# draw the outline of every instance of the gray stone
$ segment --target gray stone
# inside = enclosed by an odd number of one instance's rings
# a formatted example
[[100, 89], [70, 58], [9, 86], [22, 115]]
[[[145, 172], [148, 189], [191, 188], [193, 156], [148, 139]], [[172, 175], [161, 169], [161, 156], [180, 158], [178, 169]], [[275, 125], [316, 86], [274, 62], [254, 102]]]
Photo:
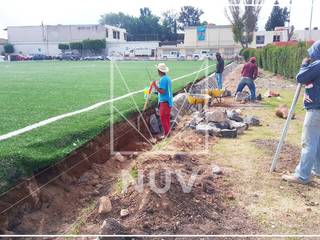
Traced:
[[104, 196], [100, 198], [99, 203], [99, 208], [98, 210], [99, 214], [104, 214], [108, 213], [112, 211], [112, 206], [111, 202], [109, 198], [105, 196]]
[[260, 121], [257, 117], [253, 116], [249, 117], [247, 117], [244, 119], [244, 123], [245, 123], [251, 126], [260, 126]]
[[205, 116], [206, 121], [211, 122], [219, 123], [221, 122], [225, 122], [227, 119], [227, 114], [224, 112], [220, 110], [216, 110], [211, 112], [207, 112], [206, 111]]
[[233, 121], [231, 120], [229, 120], [229, 122], [231, 129], [237, 129], [238, 135], [240, 135], [244, 133], [244, 131], [246, 131], [249, 127], [249, 125], [245, 123]]
[[191, 127], [192, 126], [196, 126], [204, 120], [204, 118], [200, 117], [198, 115], [194, 117], [193, 118], [190, 122]]
[[129, 210], [127, 209], [121, 209], [120, 214], [121, 217], [125, 217], [129, 215]]
[[224, 138], [237, 138], [237, 129], [230, 129], [232, 130], [228, 129], [224, 129], [220, 131], [220, 136]]
[[220, 129], [231, 129], [231, 127], [228, 121], [224, 121], [226, 122], [216, 123], [209, 123], [209, 125], [214, 126]]
[[214, 126], [208, 124], [202, 123], [201, 123], [196, 126], [196, 133], [203, 135], [210, 134], [208, 135], [214, 136], [218, 136], [221, 130], [217, 128]]
[[114, 160], [122, 163], [123, 161], [124, 163], [126, 159], [125, 158], [120, 152], [117, 152], [114, 156], [113, 158]]
[[152, 114], [150, 117], [149, 123], [150, 127], [150, 129], [151, 133], [156, 134], [157, 134], [161, 133], [160, 124], [158, 119], [156, 115], [157, 114]]
[[[188, 94], [184, 93], [180, 93], [175, 96], [173, 101], [174, 103], [174, 105], [171, 111], [171, 115], [174, 119], [178, 117], [180, 116], [184, 116], [188, 111], [190, 107], [190, 106], [187, 99]], [[179, 116], [178, 115], [179, 112]]]
[[236, 112], [236, 110], [228, 110], [227, 113], [227, 117], [231, 120], [238, 122], [243, 122], [243, 118], [241, 117], [239, 113]]
[[219, 166], [215, 165], [213, 166], [212, 167], [212, 174], [217, 175], [221, 175], [223, 172], [221, 168]]
[[116, 220], [112, 218], [111, 218], [104, 220], [104, 221], [102, 225], [100, 234], [103, 235], [127, 235], [128, 233], [127, 229], [121, 224]]
[[240, 92], [236, 94], [236, 99], [235, 97], [236, 102], [249, 101], [250, 99], [250, 94], [248, 92], [244, 91], [242, 92]]

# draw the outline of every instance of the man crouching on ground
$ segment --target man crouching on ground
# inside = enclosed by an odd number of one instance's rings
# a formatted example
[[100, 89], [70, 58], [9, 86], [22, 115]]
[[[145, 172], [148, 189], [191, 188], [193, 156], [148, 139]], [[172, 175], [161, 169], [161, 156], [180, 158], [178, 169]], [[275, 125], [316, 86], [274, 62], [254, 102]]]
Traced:
[[255, 82], [254, 82], [258, 75], [258, 68], [256, 62], [256, 58], [254, 57], [252, 57], [247, 64], [245, 64], [242, 70], [241, 75], [241, 80], [238, 86], [236, 94], [243, 91], [243, 89], [247, 86], [249, 89], [251, 93], [251, 95], [250, 99], [254, 102], [256, 99], [256, 89]]
[[156, 81], [152, 81], [152, 86], [157, 90], [158, 94], [159, 109], [161, 122], [165, 137], [166, 136], [168, 136], [170, 132], [170, 115], [171, 109], [173, 105], [173, 99], [172, 82], [170, 78], [167, 74], [169, 72], [169, 68], [164, 63], [160, 63], [155, 67], [157, 67], [158, 73], [160, 77], [159, 84], [157, 84]]
[[305, 59], [297, 76], [297, 81], [302, 84], [306, 85], [306, 89], [304, 103], [305, 109], [307, 110], [305, 118], [302, 136], [302, 145], [301, 158], [294, 175], [284, 175], [283, 180], [290, 182], [304, 184], [310, 182], [312, 174], [313, 175], [320, 177], [320, 41], [316, 41], [308, 51], [309, 55], [309, 59]]

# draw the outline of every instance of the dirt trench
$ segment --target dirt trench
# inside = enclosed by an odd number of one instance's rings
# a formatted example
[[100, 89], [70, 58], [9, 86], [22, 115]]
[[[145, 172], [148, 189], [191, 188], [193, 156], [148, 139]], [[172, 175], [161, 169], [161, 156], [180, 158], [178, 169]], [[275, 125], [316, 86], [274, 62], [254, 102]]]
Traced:
[[[23, 180], [10, 190], [0, 197], [0, 233], [4, 234], [8, 234], [12, 233], [17, 234], [51, 234], [63, 232], [63, 226], [59, 226], [55, 223], [63, 221], [73, 221], [76, 216], [77, 211], [83, 207], [94, 198], [102, 194], [107, 194], [116, 174], [133, 159], [138, 156], [139, 152], [148, 150], [152, 146], [145, 140], [151, 137], [149, 133], [143, 125], [143, 121], [138, 121], [138, 117], [136, 114], [127, 121], [116, 124], [113, 128], [113, 141], [112, 141], [110, 127], [82, 147], [72, 153], [56, 164], [52, 166], [35, 173], [30, 179]], [[112, 147], [114, 152], [123, 151], [130, 153], [126, 158], [128, 161], [121, 163], [113, 159], [111, 153]], [[143, 116], [148, 123], [151, 111], [146, 111]], [[140, 124], [140, 134], [131, 125], [138, 127]], [[113, 146], [109, 144], [113, 142]]]

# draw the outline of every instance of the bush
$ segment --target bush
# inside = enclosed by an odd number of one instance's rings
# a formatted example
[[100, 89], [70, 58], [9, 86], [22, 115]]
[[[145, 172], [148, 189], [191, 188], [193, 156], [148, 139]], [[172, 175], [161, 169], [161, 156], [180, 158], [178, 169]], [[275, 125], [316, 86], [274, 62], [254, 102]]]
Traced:
[[8, 43], [4, 45], [4, 51], [6, 54], [10, 54], [14, 53], [15, 49], [14, 51], [14, 46], [12, 44]]
[[83, 48], [82, 42], [71, 42], [70, 45], [70, 49], [73, 50], [78, 50], [80, 52]]
[[106, 48], [106, 43], [105, 39], [99, 40], [100, 39], [95, 40], [91, 40], [87, 39], [88, 40], [83, 40], [82, 45], [83, 45], [83, 49], [88, 50], [93, 53], [96, 54], [102, 53], [101, 52], [102, 50]]
[[247, 60], [251, 57], [255, 56], [257, 59], [257, 63], [259, 67], [265, 70], [270, 71], [276, 74], [280, 74], [286, 77], [290, 78], [294, 78], [299, 70], [302, 61], [307, 55], [307, 50], [311, 44], [303, 42], [300, 42], [295, 45], [276, 46], [271, 44], [261, 49], [250, 49], [250, 48], [242, 50], [242, 54], [245, 60]]
[[62, 51], [69, 50], [70, 48], [69, 44], [60, 43], [58, 46], [58, 50], [59, 49]]

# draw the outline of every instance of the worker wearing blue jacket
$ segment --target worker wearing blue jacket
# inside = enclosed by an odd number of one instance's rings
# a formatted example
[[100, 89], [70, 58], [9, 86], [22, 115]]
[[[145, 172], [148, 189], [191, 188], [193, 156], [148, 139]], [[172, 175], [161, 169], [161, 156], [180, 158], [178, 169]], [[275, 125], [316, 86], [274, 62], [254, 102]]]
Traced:
[[305, 85], [306, 90], [305, 91], [304, 105], [307, 112], [305, 118], [302, 136], [302, 148], [300, 161], [295, 171], [294, 175], [284, 175], [282, 180], [295, 183], [306, 184], [310, 181], [312, 176], [316, 176], [320, 177], [320, 41], [316, 41], [308, 51], [309, 55], [309, 58], [305, 59], [297, 76], [297, 82]]

